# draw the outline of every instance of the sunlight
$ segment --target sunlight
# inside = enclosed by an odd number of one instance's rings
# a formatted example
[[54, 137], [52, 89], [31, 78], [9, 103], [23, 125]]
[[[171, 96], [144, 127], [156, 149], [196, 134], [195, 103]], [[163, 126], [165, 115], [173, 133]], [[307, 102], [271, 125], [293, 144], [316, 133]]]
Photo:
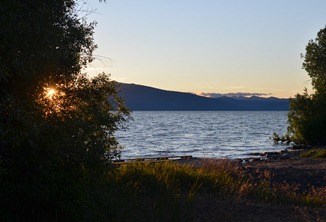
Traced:
[[55, 89], [51, 88], [45, 88], [45, 95], [46, 93], [45, 97], [50, 99], [51, 101], [53, 98], [53, 97], [57, 92]]
[[66, 95], [60, 88], [60, 86], [54, 87], [48, 86], [50, 87], [45, 87], [44, 86], [43, 91], [38, 100], [38, 103], [43, 106], [43, 110], [46, 116], [52, 115], [53, 114], [60, 115], [61, 111], [66, 110], [66, 111], [70, 110], [70, 111], [74, 110], [74, 106], [67, 100]]

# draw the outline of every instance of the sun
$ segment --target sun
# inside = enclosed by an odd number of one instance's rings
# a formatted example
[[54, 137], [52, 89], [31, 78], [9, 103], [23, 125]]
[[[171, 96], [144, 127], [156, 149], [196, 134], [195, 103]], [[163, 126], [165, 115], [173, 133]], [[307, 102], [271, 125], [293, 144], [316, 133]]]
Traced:
[[46, 95], [44, 96], [52, 100], [54, 95], [58, 92], [54, 89], [52, 88], [46, 88], [45, 91]]

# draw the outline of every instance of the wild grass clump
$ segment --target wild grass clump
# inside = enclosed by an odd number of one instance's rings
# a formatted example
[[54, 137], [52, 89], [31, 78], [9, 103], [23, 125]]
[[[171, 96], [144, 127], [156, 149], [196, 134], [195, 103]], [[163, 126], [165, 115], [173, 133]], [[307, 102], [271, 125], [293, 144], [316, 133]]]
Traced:
[[326, 205], [326, 187], [316, 187], [312, 186], [303, 191], [299, 189], [300, 185], [298, 184], [289, 184], [285, 182], [278, 184], [274, 184], [272, 188], [272, 192], [274, 195], [274, 202], [281, 204], [301, 206], [310, 207], [325, 207]]
[[301, 197], [301, 201], [306, 205], [309, 206], [319, 206], [326, 207], [326, 187], [321, 187], [317, 188], [315, 187], [311, 187], [307, 193]]
[[165, 163], [141, 163], [123, 164], [108, 172], [106, 180], [100, 188], [101, 195], [96, 195], [98, 199], [95, 201], [98, 205], [102, 203], [101, 211], [103, 211], [103, 205], [106, 214], [103, 218], [109, 217], [111, 221], [190, 221], [194, 216], [193, 206], [197, 200], [198, 196], [209, 194], [210, 198], [223, 200], [237, 197], [233, 193], [238, 193], [242, 185], [242, 176], [233, 170], [230, 170], [231, 165], [221, 164], [218, 166], [207, 165], [202, 168], [195, 168], [191, 166], [167, 162]]
[[[122, 165], [107, 175], [111, 181], [115, 181], [116, 185], [129, 198], [133, 197], [148, 205], [146, 208], [150, 209], [154, 207], [156, 214], [151, 215], [155, 218], [160, 211], [169, 212], [174, 211], [169, 208], [179, 209], [179, 216], [184, 214], [191, 215], [192, 204], [200, 197], [208, 194], [213, 199], [237, 201], [249, 201], [273, 203], [288, 205], [313, 206], [325, 206], [326, 202], [325, 196], [326, 192], [325, 188], [313, 188], [299, 192], [299, 184], [278, 183], [272, 183], [272, 173], [267, 170], [262, 171], [255, 175], [249, 173], [239, 164], [234, 161], [207, 161], [199, 167], [194, 167], [187, 165], [182, 165], [168, 162], [164, 163], [138, 163]], [[166, 203], [174, 203], [173, 207]], [[143, 203], [141, 207], [145, 207]], [[120, 199], [122, 201], [129, 201]]]
[[326, 158], [326, 149], [313, 149], [309, 150], [301, 154], [301, 157], [306, 157], [321, 158]]
[[113, 199], [116, 199], [114, 205], [119, 206], [115, 211], [118, 220], [127, 220], [134, 217], [138, 218], [140, 217], [147, 220], [154, 220], [154, 218], [164, 221], [172, 220], [175, 221], [185, 221], [186, 218], [192, 218], [192, 213], [191, 208], [197, 193], [208, 191], [213, 193], [218, 197], [225, 197], [231, 193], [230, 189], [235, 189], [233, 179], [228, 173], [222, 173], [214, 175], [212, 172], [206, 172], [203, 170], [195, 169], [190, 166], [184, 166], [168, 163], [153, 163], [149, 164], [139, 163], [122, 165], [113, 171], [109, 172], [108, 179], [115, 190], [112, 194], [119, 194]]
[[263, 203], [273, 203], [288, 206], [315, 207], [326, 206], [326, 188], [315, 188], [302, 192], [298, 192], [298, 185], [290, 185], [286, 183], [278, 184], [272, 184], [272, 174], [269, 170], [265, 170], [254, 176], [247, 171], [241, 164], [234, 161], [225, 160], [219, 161], [211, 161], [207, 160], [198, 167], [170, 162], [148, 163], [139, 163], [123, 164], [118, 166], [113, 170], [108, 172], [106, 179], [102, 185], [96, 189], [98, 193], [93, 202], [97, 204], [99, 219], [96, 221], [104, 221], [108, 218], [112, 221], [193, 221], [196, 216], [196, 206], [206, 203], [214, 203], [227, 201], [230, 208], [238, 208], [240, 203], [248, 203], [252, 202]]
[[[196, 207], [204, 203], [219, 204], [228, 203], [228, 207], [237, 209], [243, 203], [275, 203], [287, 206], [326, 206], [326, 188], [314, 188], [304, 193], [298, 193], [295, 185], [281, 184], [271, 184], [273, 174], [267, 170], [261, 171], [254, 175], [249, 172], [239, 163], [227, 160], [217, 161], [211, 161], [207, 160], [198, 167], [170, 162], [146, 163], [135, 163], [116, 165], [104, 175], [80, 182], [81, 186], [78, 199], [70, 199], [78, 207], [70, 208], [72, 212], [57, 212], [63, 214], [63, 218], [67, 218], [66, 214], [71, 215], [70, 221], [193, 221], [197, 214]], [[56, 217], [46, 218], [46, 221], [60, 221], [62, 215]], [[6, 221], [16, 221], [9, 214]], [[42, 221], [41, 214], [38, 221]]]

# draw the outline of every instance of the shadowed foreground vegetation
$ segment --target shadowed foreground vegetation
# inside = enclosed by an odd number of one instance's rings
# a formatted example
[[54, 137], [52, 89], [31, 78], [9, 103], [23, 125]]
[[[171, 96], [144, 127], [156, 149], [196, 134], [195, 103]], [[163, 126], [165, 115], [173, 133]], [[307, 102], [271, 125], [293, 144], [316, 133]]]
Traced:
[[[312, 221], [322, 218], [319, 214], [319, 210], [326, 206], [326, 188], [298, 190], [296, 184], [278, 183], [271, 184], [271, 173], [267, 170], [251, 173], [241, 164], [234, 161], [221, 160], [221, 161], [203, 163], [200, 167], [193, 167], [189, 165], [183, 165], [171, 162], [149, 163], [133, 163], [117, 165], [103, 177], [94, 178], [90, 181], [84, 180], [82, 184], [79, 180], [80, 190], [79, 195], [71, 194], [72, 200], [65, 199], [62, 203], [67, 205], [53, 205], [53, 200], [44, 201], [43, 206], [38, 206], [31, 199], [30, 203], [21, 202], [16, 198], [16, 204], [2, 208], [3, 216], [0, 221], [145, 221], [258, 221], [265, 218], [269, 220], [288, 221], [294, 221], [303, 216]], [[70, 187], [62, 187], [60, 194]], [[274, 212], [269, 215], [264, 215], [271, 210]], [[41, 192], [48, 188], [39, 188]], [[69, 198], [69, 191], [64, 198]]]
[[321, 158], [326, 158], [326, 149], [312, 149], [308, 151], [303, 153], [304, 154], [301, 154], [302, 157], [306, 157]]
[[[267, 171], [255, 178], [236, 162], [230, 161], [222, 161], [218, 163], [208, 163], [199, 168], [194, 168], [187, 165], [180, 165], [171, 163], [133, 164], [122, 165], [108, 174], [109, 181], [111, 181], [111, 187], [118, 189], [107, 192], [116, 197], [112, 199], [114, 208], [110, 207], [117, 221], [126, 220], [131, 221], [135, 219], [142, 221], [213, 221], [212, 217], [221, 221], [239, 220], [238, 216], [232, 214], [247, 208], [243, 206], [251, 203], [262, 204], [282, 205], [283, 208], [294, 206], [304, 209], [307, 207], [321, 207], [326, 206], [326, 189], [297, 192], [294, 186], [289, 184], [280, 184], [270, 185], [270, 176], [268, 171]], [[228, 208], [222, 212], [217, 205], [223, 205]], [[288, 216], [294, 220], [295, 214], [288, 211]], [[213, 204], [205, 209], [202, 208], [207, 202]], [[209, 215], [211, 212], [215, 216]]]

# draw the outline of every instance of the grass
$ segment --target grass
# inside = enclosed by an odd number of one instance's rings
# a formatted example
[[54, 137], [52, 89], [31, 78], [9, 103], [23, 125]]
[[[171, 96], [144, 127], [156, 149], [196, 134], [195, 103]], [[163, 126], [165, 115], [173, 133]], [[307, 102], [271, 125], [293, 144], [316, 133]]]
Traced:
[[169, 163], [154, 163], [148, 164], [136, 163], [130, 164], [122, 165], [108, 174], [108, 180], [112, 182], [115, 189], [113, 195], [118, 194], [115, 198], [115, 207], [116, 221], [130, 221], [134, 218], [143, 221], [190, 221], [193, 216], [192, 208], [198, 193], [207, 192], [212, 192], [216, 198], [227, 198], [236, 189], [237, 185], [230, 173], [221, 172], [219, 173], [207, 172], [187, 166], [183, 166]]
[[109, 172], [107, 176], [107, 180], [111, 184], [106, 184], [104, 192], [107, 196], [104, 201], [108, 206], [109, 211], [107, 212], [112, 221], [132, 221], [137, 217], [136, 221], [192, 221], [195, 215], [195, 205], [203, 199], [214, 201], [228, 201], [234, 207], [240, 202], [248, 202], [272, 203], [285, 205], [289, 206], [293, 205], [304, 206], [326, 206], [326, 189], [309, 191], [299, 194], [295, 192], [295, 187], [285, 184], [281, 184], [274, 187], [270, 187], [269, 176], [269, 172], [265, 172], [258, 182], [253, 182], [248, 174], [240, 167], [235, 163], [231, 161], [224, 161], [218, 164], [208, 164], [200, 168], [195, 168], [188, 166], [171, 163], [143, 163], [123, 164], [114, 170]]
[[[118, 165], [111, 170], [101, 179], [94, 178], [94, 181], [89, 181], [89, 186], [79, 204], [83, 207], [72, 213], [78, 216], [78, 221], [198, 221], [198, 215], [204, 217], [204, 215], [218, 216], [217, 221], [227, 221], [234, 216], [235, 212], [243, 212], [247, 215], [247, 205], [251, 203], [257, 203], [268, 207], [269, 212], [269, 204], [280, 205], [285, 209], [295, 206], [308, 207], [326, 207], [326, 188], [312, 189], [303, 193], [296, 192], [295, 186], [286, 184], [270, 185], [271, 173], [265, 170], [258, 178], [254, 178], [239, 164], [234, 161], [225, 160], [217, 163], [207, 163], [199, 168], [169, 162], [151, 163], [135, 163]], [[56, 221], [52, 218], [45, 221]], [[251, 214], [255, 217], [256, 211]], [[14, 221], [9, 219], [5, 221]]]
[[306, 157], [321, 158], [326, 158], [326, 149], [312, 149], [310, 150], [305, 152], [301, 154], [301, 157]]

